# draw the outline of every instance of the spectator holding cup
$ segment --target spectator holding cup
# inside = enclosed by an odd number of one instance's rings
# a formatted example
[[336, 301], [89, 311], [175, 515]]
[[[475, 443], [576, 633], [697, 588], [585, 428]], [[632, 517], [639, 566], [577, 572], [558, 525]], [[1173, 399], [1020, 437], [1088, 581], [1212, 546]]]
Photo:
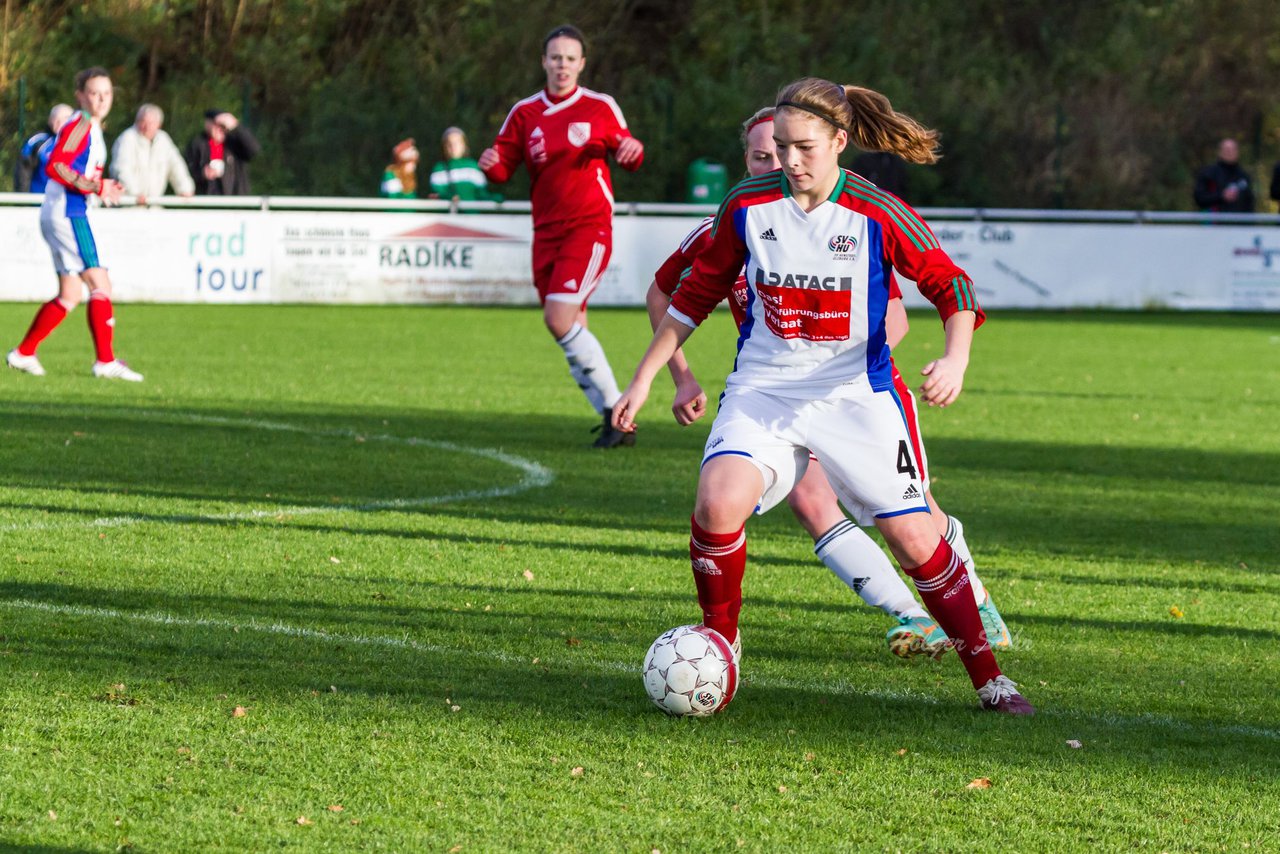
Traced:
[[205, 111], [205, 120], [203, 132], [191, 140], [186, 148], [185, 157], [190, 172], [195, 181], [197, 195], [250, 195], [248, 164], [260, 151], [260, 144], [248, 129], [231, 113], [215, 108]]

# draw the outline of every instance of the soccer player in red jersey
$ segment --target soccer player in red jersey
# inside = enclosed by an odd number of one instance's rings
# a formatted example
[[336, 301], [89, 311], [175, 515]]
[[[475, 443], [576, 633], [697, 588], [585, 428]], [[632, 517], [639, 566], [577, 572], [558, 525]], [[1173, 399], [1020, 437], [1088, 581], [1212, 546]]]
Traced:
[[[855, 525], [842, 513], [835, 494], [817, 462], [812, 457], [804, 475], [786, 498], [798, 521], [813, 538], [817, 557], [864, 601], [897, 619], [885, 638], [894, 655], [940, 657], [951, 646], [946, 634], [913, 597], [881, 550], [859, 527], [875, 524], [870, 518], [860, 514]], [[901, 400], [925, 487], [925, 496], [940, 533], [950, 542], [965, 564], [989, 641], [995, 649], [1011, 646], [1011, 635], [976, 571], [960, 522], [943, 511], [932, 496], [913, 393], [894, 365], [894, 386]], [[658, 270], [645, 298], [654, 329], [665, 315], [680, 277], [709, 243], [714, 218], [709, 217], [698, 224]], [[757, 176], [779, 168], [773, 136], [774, 107], [760, 109], [742, 125], [742, 139], [748, 176]], [[667, 363], [677, 389], [672, 409], [678, 424], [689, 425], [705, 415], [706, 399], [681, 350]], [[908, 331], [908, 321], [895, 276], [890, 281], [890, 300], [886, 313], [887, 343], [892, 351]], [[739, 276], [729, 303], [737, 327], [742, 326], [747, 298], [746, 280]], [[755, 512], [760, 515], [772, 508], [782, 496], [766, 495]]]
[[95, 67], [80, 71], [76, 77], [76, 96], [81, 110], [71, 116], [59, 131], [46, 171], [49, 179], [40, 213], [41, 232], [50, 249], [59, 281], [59, 296], [42, 305], [22, 342], [7, 355], [8, 366], [39, 377], [46, 374], [35, 353], [38, 346], [81, 301], [86, 284], [89, 290], [88, 322], [97, 356], [91, 371], [95, 377], [142, 382], [143, 376], [115, 358], [113, 347], [114, 314], [111, 298], [111, 283], [105, 266], [100, 261], [90, 222], [90, 212], [99, 198], [103, 204], [116, 204], [123, 190], [119, 183], [102, 175], [107, 153], [101, 125], [112, 107], [113, 86], [107, 70]]
[[608, 154], [623, 168], [634, 172], [643, 162], [643, 144], [630, 134], [619, 106], [610, 96], [579, 86], [578, 79], [585, 66], [585, 43], [582, 33], [568, 24], [554, 29], [545, 37], [542, 64], [546, 77], [545, 89], [517, 103], [510, 111], [494, 143], [479, 156], [478, 165], [492, 183], [506, 182], [523, 161], [532, 178], [531, 204], [534, 223], [533, 274], [547, 328], [563, 350], [573, 378], [602, 418], [601, 434], [593, 445], [603, 448], [634, 444], [634, 433], [616, 430], [612, 422], [612, 408], [620, 393], [602, 345], [588, 329], [586, 307], [607, 266], [611, 254], [613, 202]]
[[657, 374], [719, 302], [730, 296], [745, 263], [748, 290], [738, 353], [705, 448], [691, 527], [690, 557], [704, 624], [737, 642], [746, 554], [744, 524], [769, 489], [789, 490], [803, 475], [812, 453], [845, 506], [865, 507], [931, 613], [951, 639], [985, 710], [1030, 715], [1035, 711], [999, 668], [985, 632], [963, 563], [932, 521], [901, 401], [894, 387], [886, 326], [890, 270], [901, 270], [937, 308], [944, 327], [944, 354], [924, 367], [923, 401], [931, 405], [948, 406], [961, 394], [974, 329], [986, 318], [973, 297], [971, 280], [943, 251], [931, 231], [910, 207], [839, 165], [838, 157], [851, 141], [864, 150], [893, 152], [914, 163], [935, 162], [938, 134], [892, 108], [885, 96], [865, 88], [806, 77], [783, 88], [776, 101], [774, 136], [782, 169], [743, 181], [724, 199], [711, 230], [711, 241], [684, 276], [632, 380], [613, 408], [616, 427], [631, 430]]

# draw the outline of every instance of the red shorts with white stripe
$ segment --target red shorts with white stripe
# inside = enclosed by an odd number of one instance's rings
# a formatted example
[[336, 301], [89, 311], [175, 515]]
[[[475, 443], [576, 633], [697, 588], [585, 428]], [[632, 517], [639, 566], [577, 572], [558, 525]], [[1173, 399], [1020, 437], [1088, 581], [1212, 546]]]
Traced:
[[546, 236], [535, 233], [532, 251], [534, 283], [539, 295], [540, 302], [567, 302], [583, 306], [598, 285], [611, 257], [612, 243], [611, 228], [587, 225], [558, 234]]

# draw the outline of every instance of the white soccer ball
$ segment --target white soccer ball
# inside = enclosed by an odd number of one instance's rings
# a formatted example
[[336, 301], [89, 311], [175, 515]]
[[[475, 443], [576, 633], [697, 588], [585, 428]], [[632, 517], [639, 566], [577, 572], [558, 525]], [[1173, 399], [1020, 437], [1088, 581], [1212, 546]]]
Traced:
[[731, 646], [719, 632], [700, 625], [687, 625], [674, 628], [659, 636], [650, 647], [644, 659], [643, 678], [646, 690], [651, 700], [666, 713], [677, 716], [707, 716], [723, 710], [733, 698], [737, 686], [738, 674]]

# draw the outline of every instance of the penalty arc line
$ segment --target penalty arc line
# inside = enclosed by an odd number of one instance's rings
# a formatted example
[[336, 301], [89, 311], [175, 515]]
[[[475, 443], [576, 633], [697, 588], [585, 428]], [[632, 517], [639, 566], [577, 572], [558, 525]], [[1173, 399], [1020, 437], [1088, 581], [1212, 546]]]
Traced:
[[[505, 497], [551, 484], [556, 478], [551, 470], [534, 461], [498, 449], [473, 447], [446, 441], [415, 437], [400, 437], [382, 434], [365, 434], [349, 429], [316, 430], [285, 423], [194, 414], [181, 415], [157, 410], [130, 410], [134, 414], [158, 415], [153, 421], [237, 427], [351, 440], [359, 442], [378, 442], [427, 448], [480, 457], [515, 468], [522, 473], [521, 479], [514, 485], [416, 498], [393, 499], [356, 504], [336, 504], [320, 506], [294, 506], [216, 514], [165, 514], [160, 518], [167, 523], [252, 520], [310, 515], [331, 512], [369, 512], [379, 510], [406, 510], [460, 501]], [[154, 521], [155, 517], [123, 514], [116, 516], [96, 518], [79, 524], [91, 527], [116, 527]], [[19, 523], [0, 526], [0, 531], [46, 530], [78, 526], [74, 521], [48, 523]]]
[[[336, 643], [398, 649], [433, 655], [453, 655], [528, 666], [530, 658], [497, 651], [473, 650], [427, 643], [403, 637], [340, 633], [279, 623], [265, 623], [253, 620], [239, 622], [217, 618], [186, 617], [160, 612], [139, 612], [87, 606], [64, 605], [25, 599], [0, 600], [0, 607], [84, 618], [119, 620], [161, 626], [220, 630], [237, 633], [244, 630], [325, 643]], [[1064, 710], [1040, 709], [1037, 715], [1086, 723], [1104, 727], [1154, 727], [1207, 736], [1245, 736], [1280, 742], [1280, 730], [1245, 725], [1215, 724], [1196, 725], [1171, 717], [1151, 714], [1125, 715]], [[750, 679], [744, 684], [765, 688], [863, 697], [876, 700], [903, 701], [939, 706], [943, 703], [934, 697], [913, 691], [866, 690], [841, 683], [808, 681], [765, 676]], [[597, 660], [585, 663], [600, 670], [640, 676], [640, 666], [613, 660]]]

